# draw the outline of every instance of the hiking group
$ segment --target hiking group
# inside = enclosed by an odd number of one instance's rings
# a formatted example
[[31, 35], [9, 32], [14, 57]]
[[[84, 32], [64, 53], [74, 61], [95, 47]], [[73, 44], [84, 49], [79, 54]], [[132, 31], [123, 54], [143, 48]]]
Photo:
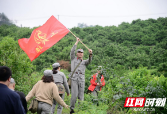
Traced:
[[[27, 108], [27, 102], [32, 98], [35, 96], [35, 98], [38, 102], [37, 108], [36, 112], [39, 114], [50, 114], [48, 113], [54, 114], [55, 112], [55, 107], [58, 102], [57, 111], [57, 113], [61, 115], [63, 108], [70, 108], [70, 114], [71, 114], [75, 113], [74, 109], [77, 98], [82, 101], [84, 100], [85, 78], [85, 70], [87, 65], [89, 65], [92, 60], [92, 56], [93, 54], [91, 49], [89, 49], [89, 56], [87, 60], [83, 60], [83, 57], [84, 53], [83, 49], [78, 49], [75, 57], [75, 53], [77, 46], [77, 45], [80, 40], [79, 38], [76, 38], [76, 42], [72, 48], [71, 51], [70, 55], [71, 61], [71, 71], [69, 75], [69, 78], [68, 83], [66, 77], [64, 73], [60, 71], [61, 67], [59, 63], [56, 63], [52, 64], [53, 69], [51, 70], [45, 70], [42, 79], [37, 82], [33, 87], [31, 91], [30, 91], [26, 97], [23, 92], [15, 91], [15, 81], [12, 77], [12, 74], [11, 69], [5, 66], [0, 66], [0, 93], [1, 91], [0, 100], [0, 114], [23, 114], [27, 113], [28, 109]], [[97, 73], [93, 75], [90, 81], [91, 84], [88, 89], [96, 98], [98, 95], [98, 91], [101, 91], [101, 89], [105, 84], [104, 76], [103, 76], [101, 72], [103, 67], [99, 66], [97, 70]], [[71, 92], [71, 97], [70, 106], [67, 105], [64, 101], [65, 92], [66, 92], [68, 97], [70, 94], [69, 84], [70, 82]]]

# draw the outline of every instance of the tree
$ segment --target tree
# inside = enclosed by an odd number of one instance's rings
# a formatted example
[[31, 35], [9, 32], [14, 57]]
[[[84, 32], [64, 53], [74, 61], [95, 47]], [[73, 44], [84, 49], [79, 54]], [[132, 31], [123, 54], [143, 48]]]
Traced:
[[5, 37], [1, 40], [0, 45], [0, 65], [3, 66], [8, 66], [12, 71], [12, 77], [17, 80], [19, 78], [25, 76], [23, 75], [28, 75], [32, 73], [32, 72], [35, 68], [35, 66], [33, 66], [28, 57], [21, 49], [19, 46], [17, 41], [14, 41], [14, 39], [10, 37]]
[[11, 25], [13, 24], [12, 21], [9, 20], [7, 16], [3, 13], [0, 13], [0, 25], [4, 24]]

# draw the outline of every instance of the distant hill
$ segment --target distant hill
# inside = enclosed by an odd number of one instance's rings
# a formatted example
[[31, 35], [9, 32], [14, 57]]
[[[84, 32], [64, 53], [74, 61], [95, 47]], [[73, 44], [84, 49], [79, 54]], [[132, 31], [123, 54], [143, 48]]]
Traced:
[[0, 25], [6, 24], [7, 25], [12, 25], [13, 24], [11, 20], [9, 20], [7, 16], [3, 13], [0, 13]]

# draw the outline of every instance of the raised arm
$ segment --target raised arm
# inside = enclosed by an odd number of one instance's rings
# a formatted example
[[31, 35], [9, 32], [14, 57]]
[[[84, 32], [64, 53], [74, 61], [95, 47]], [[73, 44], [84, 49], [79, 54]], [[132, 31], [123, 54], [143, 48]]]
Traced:
[[85, 65], [91, 64], [90, 63], [92, 60], [92, 56], [93, 54], [91, 49], [89, 49], [89, 58], [85, 61]]
[[77, 39], [76, 42], [72, 48], [71, 51], [70, 56], [72, 61], [75, 57], [75, 52], [77, 45], [79, 41], [79, 38], [75, 38]]

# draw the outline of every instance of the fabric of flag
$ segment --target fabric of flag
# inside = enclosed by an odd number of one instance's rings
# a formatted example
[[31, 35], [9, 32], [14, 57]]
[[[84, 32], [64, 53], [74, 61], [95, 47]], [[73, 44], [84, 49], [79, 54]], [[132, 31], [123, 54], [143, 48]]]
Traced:
[[47, 22], [40, 27], [35, 29], [32, 33], [29, 39], [25, 38], [19, 39], [18, 42], [22, 50], [27, 54], [31, 61], [32, 61], [36, 58], [42, 53], [51, 47], [66, 35], [69, 31], [66, 27], [53, 16], [51, 16], [47, 21]]

